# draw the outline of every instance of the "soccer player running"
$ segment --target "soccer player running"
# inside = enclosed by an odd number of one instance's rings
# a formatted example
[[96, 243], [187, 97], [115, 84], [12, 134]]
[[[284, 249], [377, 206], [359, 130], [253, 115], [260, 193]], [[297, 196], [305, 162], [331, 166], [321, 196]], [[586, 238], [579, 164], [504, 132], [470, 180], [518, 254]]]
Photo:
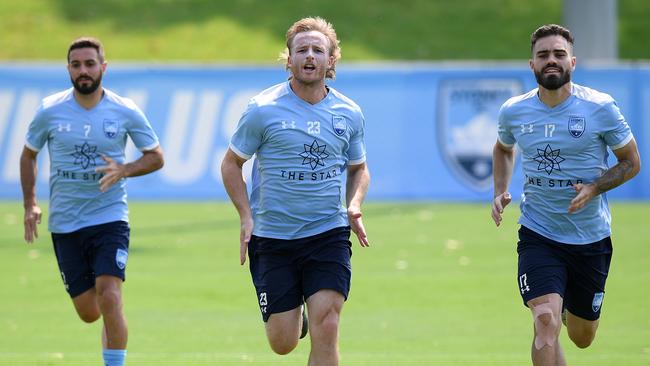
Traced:
[[[640, 159], [636, 143], [629, 126], [611, 96], [571, 82], [571, 75], [577, 62], [573, 54], [573, 37], [568, 29], [552, 24], [542, 26], [533, 32], [531, 39], [532, 58], [529, 63], [538, 83], [538, 88], [509, 100], [502, 106], [498, 121], [498, 139], [493, 151], [493, 168], [495, 188], [491, 216], [498, 227], [501, 223], [503, 210], [512, 200], [507, 188], [512, 175], [516, 144], [520, 150], [525, 180], [521, 208], [518, 250], [518, 283], [524, 304], [530, 308], [534, 321], [534, 337], [531, 354], [533, 365], [566, 365], [565, 359], [558, 338], [564, 319], [569, 337], [579, 348], [587, 348], [594, 339], [603, 302], [605, 286], [612, 254], [610, 215], [606, 193], [635, 176], [640, 171]], [[619, 161], [612, 167], [607, 166], [608, 146]]]
[[[107, 67], [102, 44], [95, 38], [78, 38], [68, 48], [68, 70], [73, 87], [44, 98], [29, 127], [20, 162], [21, 179], [24, 201], [24, 237], [28, 244], [38, 237], [37, 225], [41, 220], [41, 211], [36, 199], [37, 154], [47, 142], [50, 159], [50, 184], [49, 229], [62, 278], [66, 289], [80, 318], [85, 322], [91, 323], [103, 317], [102, 342], [104, 363], [108, 366], [121, 366], [125, 363], [127, 340], [127, 326], [123, 311], [121, 289], [128, 257], [129, 237], [126, 178], [147, 174], [163, 167], [163, 156], [157, 137], [145, 116], [133, 102], [102, 87], [102, 77]], [[137, 161], [125, 164], [125, 146], [128, 135], [143, 154]]]
[[[362, 219], [361, 208], [370, 181], [364, 141], [364, 118], [358, 105], [325, 83], [326, 78], [334, 79], [336, 63], [340, 57], [339, 41], [332, 25], [318, 16], [298, 20], [286, 32], [285, 68], [290, 71], [289, 81], [271, 87], [252, 98], [237, 127], [221, 166], [224, 185], [240, 216], [240, 262], [244, 265], [247, 249], [250, 260], [250, 269], [269, 343], [275, 353], [284, 354], [291, 352], [308, 329], [304, 319], [308, 319], [311, 346], [309, 365], [339, 365], [338, 334], [340, 313], [349, 293], [351, 274], [351, 256], [350, 229], [355, 233], [362, 247], [369, 245]], [[255, 154], [250, 202], [242, 175], [242, 164]], [[302, 312], [303, 301], [307, 302], [308, 318]], [[344, 190], [347, 209], [342, 203]]]

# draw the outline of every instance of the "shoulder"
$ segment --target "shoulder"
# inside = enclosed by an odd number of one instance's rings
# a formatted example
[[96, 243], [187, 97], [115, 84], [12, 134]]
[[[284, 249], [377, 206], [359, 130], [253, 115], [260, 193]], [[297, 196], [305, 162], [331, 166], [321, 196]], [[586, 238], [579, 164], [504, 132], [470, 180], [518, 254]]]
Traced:
[[251, 103], [255, 106], [260, 107], [270, 106], [274, 105], [289, 94], [288, 83], [284, 82], [270, 87], [264, 90], [255, 96], [251, 99]]
[[346, 106], [350, 109], [356, 112], [360, 113], [361, 109], [359, 105], [351, 99], [335, 89], [331, 87], [329, 87], [330, 91], [331, 94], [332, 92], [332, 97], [336, 99], [339, 103], [341, 103]]
[[55, 108], [60, 105], [72, 100], [73, 96], [73, 89], [71, 88], [66, 90], [53, 94], [43, 98], [41, 105], [41, 109], [45, 111]]
[[509, 98], [507, 101], [503, 103], [499, 112], [501, 116], [507, 116], [516, 113], [515, 111], [522, 107], [525, 107], [531, 105], [531, 103], [534, 103], [536, 96], [537, 98], [538, 89], [536, 88], [526, 93]]
[[129, 98], [123, 97], [115, 93], [108, 89], [104, 88], [105, 97], [109, 103], [110, 103], [122, 108], [133, 111], [139, 111], [139, 108], [133, 100]]
[[602, 106], [616, 102], [609, 94], [590, 88], [576, 84], [573, 84], [573, 93], [575, 97], [586, 102], [592, 103], [597, 105]]
[[502, 105], [502, 109], [508, 109], [515, 108], [520, 106], [525, 105], [533, 101], [536, 96], [537, 96], [538, 90], [536, 87], [535, 89], [523, 94], [511, 97]]

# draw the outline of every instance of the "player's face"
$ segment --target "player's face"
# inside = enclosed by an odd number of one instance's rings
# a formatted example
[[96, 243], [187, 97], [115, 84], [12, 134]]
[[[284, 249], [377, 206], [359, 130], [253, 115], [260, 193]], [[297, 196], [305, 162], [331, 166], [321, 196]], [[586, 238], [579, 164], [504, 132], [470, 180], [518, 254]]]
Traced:
[[572, 50], [570, 45], [566, 39], [558, 35], [554, 35], [539, 39], [535, 44], [530, 65], [535, 75], [538, 84], [544, 88], [550, 90], [557, 90], [571, 80], [571, 74], [575, 67], [576, 59], [572, 55]]
[[329, 55], [330, 46], [328, 38], [320, 32], [316, 31], [300, 32], [294, 38], [291, 47], [287, 65], [288, 65], [296, 81], [307, 84], [320, 83], [324, 81], [327, 70], [333, 65], [334, 57]]
[[102, 76], [107, 64], [100, 62], [97, 50], [91, 47], [75, 49], [70, 52], [69, 58], [68, 69], [72, 84], [77, 92], [87, 95], [96, 91], [101, 84]]

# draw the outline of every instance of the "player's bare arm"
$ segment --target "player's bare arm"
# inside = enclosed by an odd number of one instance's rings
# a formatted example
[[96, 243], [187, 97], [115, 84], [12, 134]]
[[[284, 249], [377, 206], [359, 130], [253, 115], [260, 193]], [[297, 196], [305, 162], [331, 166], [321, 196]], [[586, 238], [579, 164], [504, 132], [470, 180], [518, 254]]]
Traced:
[[243, 179], [242, 168], [246, 160], [240, 157], [231, 150], [229, 148], [222, 162], [221, 169], [222, 177], [224, 185], [229, 196], [239, 214], [241, 226], [240, 231], [240, 264], [243, 265], [246, 259], [246, 253], [253, 229], [253, 220], [249, 200], [247, 194], [246, 184]]
[[599, 178], [595, 182], [588, 184], [577, 184], [575, 188], [577, 195], [571, 202], [568, 212], [572, 213], [582, 208], [589, 200], [598, 195], [619, 186], [635, 176], [640, 170], [640, 158], [636, 142], [634, 137], [628, 144], [621, 148], [613, 151], [619, 162], [609, 169]]
[[348, 166], [348, 173], [346, 185], [346, 196], [348, 219], [352, 230], [358, 238], [359, 242], [362, 247], [368, 247], [369, 243], [362, 218], [361, 206], [367, 192], [370, 181], [370, 176], [366, 162], [360, 164]]
[[512, 177], [515, 155], [514, 148], [503, 145], [501, 142], [497, 141], [493, 150], [493, 168], [494, 190], [494, 198], [492, 204], [492, 210], [491, 215], [496, 225], [499, 226], [502, 220], [502, 214], [506, 206], [510, 203], [512, 199], [508, 189], [509, 183]]
[[106, 162], [106, 165], [96, 168], [96, 172], [105, 174], [99, 181], [101, 191], [104, 192], [114, 184], [123, 178], [134, 177], [148, 174], [161, 168], [164, 164], [162, 149], [159, 146], [151, 150], [145, 150], [140, 158], [133, 162], [125, 164], [119, 164], [109, 157], [102, 155], [102, 159]]
[[25, 147], [21, 155], [20, 162], [20, 173], [24, 204], [24, 238], [27, 243], [32, 243], [38, 236], [38, 225], [41, 221], [42, 212], [37, 203], [36, 196], [36, 190], [35, 186], [37, 173], [37, 163], [36, 159], [38, 152]]

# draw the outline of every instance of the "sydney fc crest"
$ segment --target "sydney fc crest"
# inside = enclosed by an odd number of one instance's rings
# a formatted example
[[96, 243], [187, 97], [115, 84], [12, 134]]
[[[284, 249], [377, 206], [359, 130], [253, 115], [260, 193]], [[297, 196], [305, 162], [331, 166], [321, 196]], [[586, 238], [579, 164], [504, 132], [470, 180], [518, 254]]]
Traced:
[[116, 256], [115, 258], [117, 267], [122, 270], [125, 269], [128, 258], [128, 252], [125, 250], [121, 249], [117, 249]]
[[103, 130], [106, 137], [111, 139], [116, 137], [118, 133], [119, 126], [118, 121], [105, 119], [103, 122]]
[[592, 303], [592, 308], [593, 312], [598, 312], [602, 305], [602, 303], [604, 299], [604, 293], [602, 292], [598, 292], [600, 293], [595, 293]]
[[347, 129], [347, 124], [345, 118], [341, 116], [335, 116], [337, 115], [333, 116], [332, 117], [332, 125], [333, 129], [337, 136], [343, 136]]
[[577, 138], [581, 137], [583, 134], [585, 130], [586, 122], [584, 117], [578, 117], [574, 116], [569, 118], [568, 125], [568, 129], [572, 137]]
[[448, 80], [441, 82], [438, 97], [437, 142], [445, 161], [455, 177], [467, 186], [478, 191], [487, 191], [492, 185], [492, 150], [497, 137], [497, 124], [498, 112], [502, 104], [509, 98], [522, 93], [523, 87], [521, 82], [517, 79], [506, 78], [502, 79], [468, 79]]

